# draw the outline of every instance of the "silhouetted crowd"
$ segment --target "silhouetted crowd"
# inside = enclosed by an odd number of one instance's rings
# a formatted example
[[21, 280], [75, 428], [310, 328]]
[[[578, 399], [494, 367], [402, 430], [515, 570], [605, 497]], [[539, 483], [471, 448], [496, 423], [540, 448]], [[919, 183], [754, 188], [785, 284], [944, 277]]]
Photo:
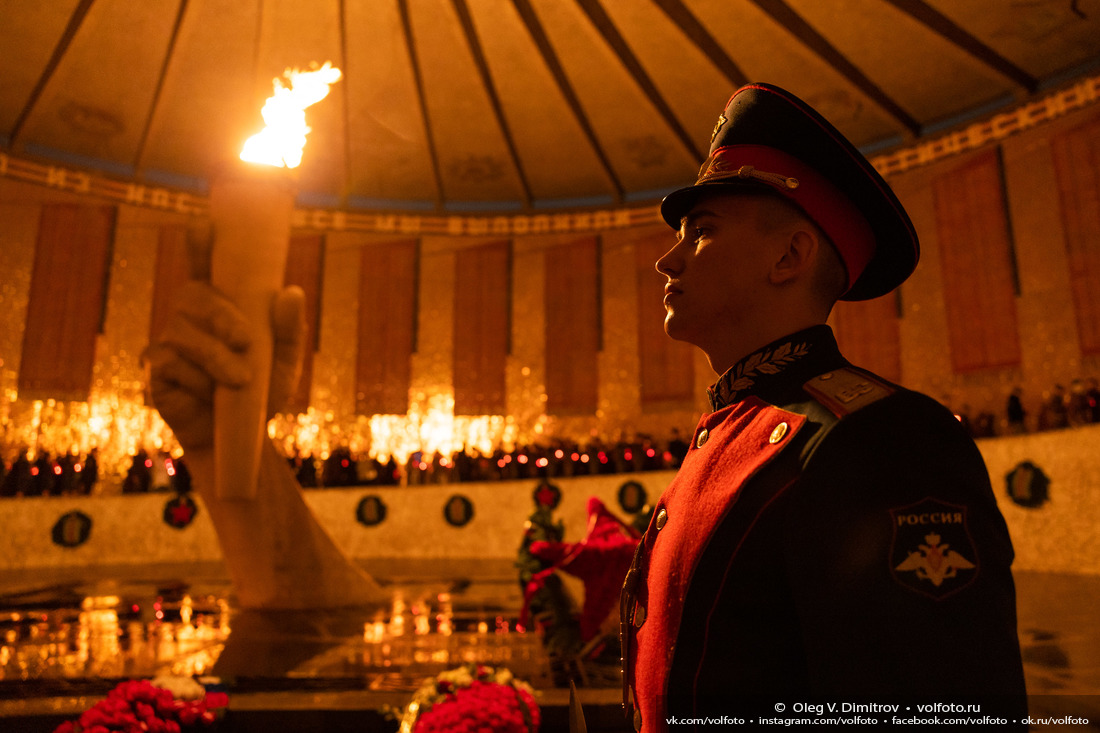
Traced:
[[131, 464], [122, 486], [122, 494], [172, 490], [181, 493], [191, 490], [191, 477], [183, 457], [174, 457], [164, 450], [150, 455], [143, 449], [139, 449], [131, 459]]
[[1096, 379], [1082, 380], [1076, 379], [1071, 382], [1069, 390], [1059, 384], [1055, 385], [1050, 396], [1042, 405], [1038, 418], [1038, 430], [1056, 429], [1100, 422], [1100, 389]]
[[99, 475], [97, 452], [95, 449], [82, 456], [70, 454], [52, 456], [47, 452], [39, 452], [32, 462], [27, 451], [22, 451], [10, 465], [0, 458], [0, 496], [74, 496], [91, 494]]
[[[517, 447], [509, 451], [499, 448], [488, 454], [469, 448], [449, 454], [416, 452], [403, 464], [353, 454], [347, 447], [338, 447], [324, 460], [296, 454], [287, 458], [300, 484], [306, 488], [370, 485], [417, 485], [535, 479], [678, 469], [689, 447], [675, 428], [667, 441], [660, 443], [649, 436], [608, 444], [596, 440], [584, 446], [561, 440], [549, 444]], [[1042, 401], [1035, 419], [1030, 421], [1021, 388], [1017, 387], [1007, 396], [1003, 420], [986, 410], [973, 415], [966, 404], [955, 414], [975, 439], [1050, 430], [1100, 423], [1100, 388], [1095, 378], [1073, 380], [1068, 388], [1058, 383]], [[75, 496], [91, 494], [100, 474], [96, 449], [82, 455], [38, 453], [33, 461], [24, 450], [9, 464], [0, 458], [0, 496]], [[184, 460], [162, 451], [150, 454], [140, 448], [133, 457], [122, 486], [122, 493], [143, 493], [153, 491], [190, 491], [192, 481]]]
[[[38, 453], [34, 460], [30, 459], [28, 451], [22, 451], [10, 465], [0, 458], [0, 497], [19, 496], [85, 496], [91, 494], [99, 478], [99, 465], [96, 448], [81, 456], [70, 453], [54, 456], [44, 451]], [[183, 459], [170, 456], [166, 451], [150, 455], [140, 448], [133, 457], [122, 486], [122, 493], [140, 493], [165, 490], [184, 492], [191, 489], [191, 478]]]
[[1000, 435], [1012, 435], [1061, 429], [1089, 424], [1100, 423], [1100, 387], [1094, 378], [1089, 380], [1076, 379], [1072, 381], [1068, 390], [1062, 384], [1056, 384], [1040, 403], [1038, 413], [1034, 421], [1029, 420], [1029, 414], [1024, 404], [1023, 389], [1015, 387], [1006, 399], [1002, 429], [998, 429], [996, 416], [986, 410], [973, 416], [965, 404], [956, 415], [974, 438], [985, 438]]
[[484, 482], [610, 474], [677, 469], [689, 449], [678, 430], [673, 430], [669, 439], [661, 444], [644, 434], [635, 440], [607, 444], [597, 441], [584, 446], [566, 441], [556, 441], [547, 445], [521, 446], [509, 451], [499, 448], [487, 454], [474, 449], [464, 449], [450, 454], [414, 452], [404, 464], [398, 464], [392, 457], [384, 462], [368, 456], [356, 456], [346, 447], [337, 448], [322, 462], [300, 454], [288, 458], [301, 486], [309, 488], [366, 485], [419, 485], [464, 482]]

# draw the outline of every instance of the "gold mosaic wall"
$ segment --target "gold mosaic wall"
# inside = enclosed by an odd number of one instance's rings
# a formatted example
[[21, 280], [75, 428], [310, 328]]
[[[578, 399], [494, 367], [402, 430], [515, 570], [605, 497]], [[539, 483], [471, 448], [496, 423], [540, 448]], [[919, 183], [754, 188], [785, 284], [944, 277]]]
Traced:
[[1019, 366], [984, 370], [968, 374], [953, 374], [948, 346], [944, 288], [930, 181], [966, 161], [966, 156], [956, 156], [888, 179], [916, 226], [922, 245], [921, 261], [915, 273], [902, 287], [903, 316], [901, 322], [902, 382], [905, 386], [922, 391], [957, 409], [969, 406], [971, 415], [987, 410], [1003, 422], [1005, 401], [1013, 386], [1020, 386], [1032, 428], [1042, 401], [1048, 399], [1055, 384], [1067, 386], [1076, 378], [1100, 377], [1100, 358], [1081, 354], [1075, 322], [1058, 189], [1051, 153], [1050, 137], [1082, 123], [1098, 113], [1094, 109], [1078, 112], [1003, 140], [1002, 149], [1007, 202], [1020, 285], [1016, 302], [1021, 358]]
[[151, 450], [175, 448], [170, 432], [155, 412], [145, 407], [144, 378], [141, 355], [147, 345], [159, 226], [184, 223], [179, 215], [119, 205], [113, 244], [103, 332], [97, 336], [90, 395], [87, 402], [20, 399], [16, 388], [40, 211], [44, 203], [87, 203], [87, 199], [60, 192], [0, 179], [0, 214], [5, 224], [0, 233], [0, 265], [5, 269], [0, 297], [4, 315], [0, 332], [0, 388], [0, 449], [9, 462], [24, 447], [55, 453], [74, 449], [82, 453], [97, 446], [106, 489], [116, 490], [129, 457], [139, 445]]
[[513, 289], [511, 354], [506, 363], [506, 405], [519, 434], [537, 435], [545, 430], [546, 376], [544, 363], [545, 301], [545, 279], [546, 255], [539, 239], [516, 242], [513, 255]]
[[355, 400], [358, 312], [359, 306], [360, 248], [363, 244], [363, 235], [347, 233], [333, 233], [326, 238], [323, 267], [320, 310], [323, 315], [318, 333], [318, 348], [313, 357], [313, 381], [310, 394], [310, 413], [293, 418], [309, 444], [324, 452], [345, 441], [356, 445], [366, 439], [366, 429], [354, 412]]
[[[356, 449], [385, 443], [404, 456], [419, 443], [432, 450], [465, 443], [524, 442], [560, 437], [583, 441], [595, 436], [609, 441], [646, 432], [662, 440], [673, 426], [688, 433], [705, 407], [704, 389], [714, 376], [700, 353], [691, 379], [696, 399], [678, 409], [643, 414], [638, 390], [638, 296], [632, 244], [662, 225], [649, 224], [601, 232], [603, 349], [598, 362], [598, 410], [589, 417], [550, 418], [545, 415], [545, 273], [554, 265], [553, 248], [580, 234], [520, 235], [513, 240], [512, 351], [505, 364], [508, 414], [456, 419], [453, 415], [452, 363], [455, 252], [501, 237], [421, 236], [418, 347], [411, 363], [410, 415], [369, 417], [354, 415], [356, 342], [360, 250], [402, 237], [349, 231], [327, 232], [319, 351], [315, 356], [310, 413], [281, 419], [273, 430], [281, 438], [307, 438], [320, 453], [344, 442]], [[1000, 141], [1022, 291], [1017, 300], [1022, 358], [1020, 366], [958, 376], [952, 373], [931, 184], [934, 177], [966, 160], [960, 155], [895, 175], [890, 181], [913, 217], [923, 244], [921, 265], [902, 289], [903, 317], [901, 321], [902, 382], [953, 406], [1002, 415], [1005, 397], [1013, 386], [1021, 385], [1032, 420], [1054, 384], [1100, 374], [1100, 359], [1080, 354], [1072, 308], [1057, 189], [1050, 151], [1049, 137], [1097, 114], [1088, 108]], [[15, 392], [40, 206], [43, 202], [90, 201], [89, 196], [0, 178], [0, 308], [0, 391], [1, 447], [8, 456], [21, 444], [43, 439], [42, 448], [57, 450], [65, 440], [85, 449], [93, 444], [108, 445], [115, 481], [138, 440], [171, 446], [170, 437], [153, 411], [144, 408], [141, 356], [147, 334], [159, 226], [186, 222], [185, 214], [119, 204], [105, 327], [98, 343], [92, 399], [88, 404], [47, 404], [20, 399]]]
[[[0, 229], [0, 270], [3, 274], [0, 284], [0, 312], [4, 313], [0, 321], [0, 384], [4, 404], [8, 404], [14, 399], [24, 335], [23, 326], [26, 317], [33, 265], [35, 241], [38, 225], [38, 206], [13, 203], [0, 203], [0, 221], [4, 222]], [[0, 181], [0, 191], [3, 191], [3, 181]]]

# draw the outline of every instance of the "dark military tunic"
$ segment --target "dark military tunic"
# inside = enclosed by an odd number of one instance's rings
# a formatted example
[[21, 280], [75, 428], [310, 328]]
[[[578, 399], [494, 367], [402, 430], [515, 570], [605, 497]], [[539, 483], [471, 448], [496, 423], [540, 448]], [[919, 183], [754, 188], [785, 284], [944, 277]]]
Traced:
[[871, 699], [886, 703], [908, 701], [961, 702], [979, 694], [1022, 716], [1026, 703], [1016, 626], [1011, 543], [979, 451], [952, 414], [929, 397], [897, 387], [850, 365], [839, 352], [829, 327], [817, 326], [776, 342], [735, 364], [710, 391], [713, 412], [702, 417], [681, 470], [659, 500], [625, 586], [622, 606], [625, 658], [624, 680], [636, 702], [635, 724], [647, 731], [666, 730], [665, 716], [736, 715], [737, 698], [837, 702]]

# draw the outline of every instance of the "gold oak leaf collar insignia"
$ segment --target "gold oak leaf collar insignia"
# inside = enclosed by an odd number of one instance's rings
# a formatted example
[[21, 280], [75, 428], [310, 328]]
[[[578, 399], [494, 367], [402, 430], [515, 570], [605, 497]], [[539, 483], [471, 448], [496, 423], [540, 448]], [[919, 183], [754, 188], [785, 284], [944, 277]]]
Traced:
[[762, 375], [777, 375], [791, 364], [810, 353], [809, 343], [797, 343], [788, 342], [773, 348], [765, 348], [750, 355], [726, 371], [712, 387], [708, 389], [708, 396], [712, 409], [716, 411], [742, 399]]

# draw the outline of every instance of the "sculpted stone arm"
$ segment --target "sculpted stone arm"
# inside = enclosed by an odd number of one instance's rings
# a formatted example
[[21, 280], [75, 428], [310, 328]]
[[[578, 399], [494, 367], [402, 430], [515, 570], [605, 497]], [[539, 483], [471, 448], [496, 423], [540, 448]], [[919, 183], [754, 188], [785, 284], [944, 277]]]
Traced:
[[377, 584], [337, 547], [306, 505], [300, 489], [286, 461], [270, 442], [265, 442], [260, 469], [260, 488], [257, 501], [224, 501], [214, 498], [205, 477], [213, 477], [212, 451], [202, 453], [198, 459], [189, 458], [189, 465], [200, 469], [204, 479], [194, 481], [215, 526], [225, 562], [232, 578], [238, 602], [241, 608], [284, 609], [329, 608], [377, 603], [386, 597]]
[[[194, 464], [213, 451], [213, 395], [215, 386], [241, 387], [256, 379], [268, 376], [250, 374], [246, 354], [251, 345], [250, 326], [232, 303], [208, 283], [192, 280], [181, 287], [177, 308], [161, 341], [150, 346], [146, 354], [150, 369], [150, 385], [155, 406], [172, 429], [187, 454], [189, 463]], [[300, 322], [303, 310], [302, 291], [296, 288], [288, 288], [276, 296], [272, 309], [272, 326], [275, 336], [275, 356], [273, 360], [268, 414], [273, 415], [286, 400], [296, 384], [300, 365], [304, 325]]]
[[286, 402], [296, 385], [304, 339], [303, 296], [299, 288], [287, 288], [275, 296], [270, 314], [275, 346], [271, 375], [249, 374], [247, 357], [253, 328], [230, 301], [204, 280], [209, 248], [193, 247], [193, 274], [200, 276], [181, 288], [179, 305], [161, 341], [150, 346], [146, 354], [150, 370], [150, 385], [154, 404], [181, 443], [196, 487], [213, 522], [242, 608], [313, 608], [360, 604], [382, 599], [379, 586], [342, 553], [311, 513], [287, 464], [268, 440], [264, 442], [256, 500], [222, 500], [214, 492], [213, 397], [215, 385], [239, 387], [255, 379], [271, 379], [269, 415]]

